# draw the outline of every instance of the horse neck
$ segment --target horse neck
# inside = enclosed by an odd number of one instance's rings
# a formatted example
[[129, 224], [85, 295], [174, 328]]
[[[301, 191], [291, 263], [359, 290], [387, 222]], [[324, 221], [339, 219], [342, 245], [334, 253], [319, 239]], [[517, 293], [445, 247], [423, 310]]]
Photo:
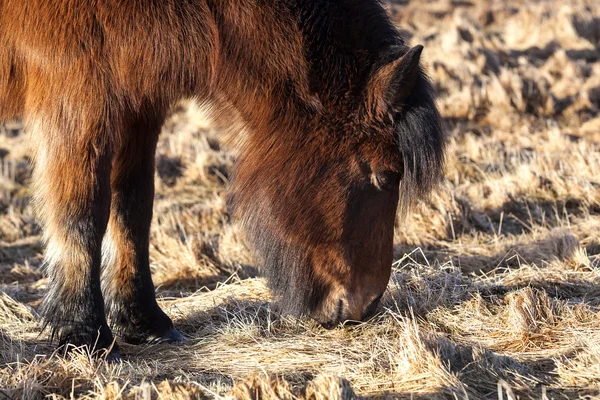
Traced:
[[236, 109], [247, 125], [256, 128], [273, 130], [275, 125], [281, 125], [286, 121], [296, 121], [316, 104], [309, 86], [309, 64], [306, 59], [303, 44], [304, 39], [290, 10], [281, 1], [259, 2], [220, 0], [208, 0], [208, 4], [211, 11], [217, 37], [216, 62], [212, 90], [214, 95]]

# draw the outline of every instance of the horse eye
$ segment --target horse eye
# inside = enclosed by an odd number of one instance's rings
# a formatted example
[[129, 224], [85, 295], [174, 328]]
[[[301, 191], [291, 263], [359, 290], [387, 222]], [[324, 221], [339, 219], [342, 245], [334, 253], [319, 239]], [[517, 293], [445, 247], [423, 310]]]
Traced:
[[394, 171], [382, 171], [384, 172], [374, 173], [373, 178], [373, 182], [376, 187], [381, 190], [390, 191], [399, 186], [400, 180], [400, 174]]

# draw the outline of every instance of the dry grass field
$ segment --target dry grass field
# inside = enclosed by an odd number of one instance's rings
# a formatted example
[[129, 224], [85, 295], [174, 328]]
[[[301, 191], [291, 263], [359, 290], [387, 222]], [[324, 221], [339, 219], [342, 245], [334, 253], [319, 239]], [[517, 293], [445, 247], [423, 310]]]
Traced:
[[164, 128], [157, 155], [157, 192], [151, 243], [151, 262], [160, 303], [190, 340], [186, 345], [135, 346], [121, 345], [122, 363], [111, 364], [91, 358], [83, 348], [65, 358], [55, 354], [46, 332], [39, 334], [38, 306], [47, 284], [41, 268], [40, 230], [30, 207], [30, 138], [17, 121], [0, 126], [0, 398], [181, 399], [211, 398], [272, 399], [347, 399], [359, 397], [433, 399], [537, 399], [600, 398], [600, 2], [596, 0], [458, 0], [394, 1], [387, 6], [411, 44], [425, 44], [424, 58], [436, 85], [450, 140], [445, 184], [396, 226], [394, 272], [377, 317], [367, 323], [327, 331], [312, 321], [278, 314], [240, 230], [227, 214], [225, 200], [229, 172], [237, 153], [191, 103], [179, 104]]

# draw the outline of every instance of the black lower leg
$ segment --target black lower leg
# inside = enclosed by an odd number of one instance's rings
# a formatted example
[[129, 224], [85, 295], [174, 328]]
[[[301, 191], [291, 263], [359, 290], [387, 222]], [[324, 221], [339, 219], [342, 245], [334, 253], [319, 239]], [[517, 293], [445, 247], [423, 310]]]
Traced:
[[138, 121], [133, 125], [125, 142], [114, 160], [111, 182], [112, 194], [111, 214], [108, 231], [103, 248], [104, 263], [103, 286], [111, 326], [125, 341], [136, 343], [159, 341], [180, 341], [184, 339], [173, 328], [172, 320], [157, 305], [149, 264], [149, 239], [154, 193], [154, 157], [157, 139], [161, 124], [158, 120], [151, 121]]
[[44, 235], [47, 246], [45, 257], [45, 263], [49, 278], [48, 291], [43, 304], [42, 311], [46, 323], [52, 330], [52, 338], [58, 338], [60, 345], [88, 346], [93, 350], [108, 349], [113, 348], [113, 353], [117, 350], [113, 345], [113, 336], [106, 322], [104, 305], [100, 284], [101, 244], [108, 220], [110, 208], [110, 158], [106, 155], [94, 155], [93, 157], [67, 158], [49, 148], [46, 165], [38, 165], [36, 179], [43, 189], [38, 191], [40, 209], [44, 227]]
[[102, 297], [99, 285], [87, 281], [77, 293], [72, 293], [62, 288], [60, 283], [54, 283], [61, 274], [52, 274], [48, 292], [41, 311], [46, 323], [52, 330], [52, 339], [58, 339], [59, 345], [67, 351], [75, 347], [87, 345], [91, 351], [111, 350], [114, 354], [117, 350], [117, 346], [114, 342], [112, 333], [106, 322]]

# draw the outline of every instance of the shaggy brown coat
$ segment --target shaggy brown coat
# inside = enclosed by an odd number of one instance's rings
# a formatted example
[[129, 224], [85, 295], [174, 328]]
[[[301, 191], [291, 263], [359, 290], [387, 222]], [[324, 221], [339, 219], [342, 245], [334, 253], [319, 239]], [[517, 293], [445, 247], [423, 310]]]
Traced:
[[419, 65], [422, 46], [408, 48], [376, 0], [259, 0], [152, 0], [126, 1], [104, 0], [0, 0], [0, 120], [23, 116], [37, 148], [35, 163], [36, 204], [44, 230], [49, 289], [44, 306], [44, 316], [62, 343], [93, 344], [106, 349], [114, 340], [105, 315], [114, 330], [126, 341], [140, 342], [183, 339], [155, 301], [149, 266], [148, 246], [154, 187], [154, 154], [159, 131], [172, 104], [190, 96], [210, 105], [218, 117], [235, 115], [249, 133], [234, 175], [231, 199], [232, 211], [243, 220], [273, 288], [289, 311], [309, 314], [328, 326], [349, 319], [361, 319], [373, 312], [390, 276], [394, 222], [398, 203], [405, 208], [440, 179], [443, 165], [444, 136], [429, 84]]

